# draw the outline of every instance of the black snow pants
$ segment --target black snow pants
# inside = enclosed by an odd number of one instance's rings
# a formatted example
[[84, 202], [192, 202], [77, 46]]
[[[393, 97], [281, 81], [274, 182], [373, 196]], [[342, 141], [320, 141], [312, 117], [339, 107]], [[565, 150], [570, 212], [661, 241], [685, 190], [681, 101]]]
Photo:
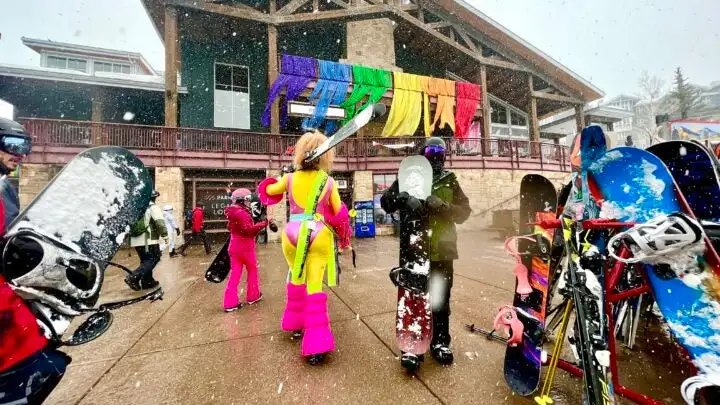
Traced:
[[431, 261], [430, 266], [430, 283], [429, 287], [432, 313], [433, 315], [433, 334], [432, 345], [438, 344], [449, 347], [451, 339], [449, 328], [450, 304], [450, 298], [453, 281], [453, 260], [447, 261]]

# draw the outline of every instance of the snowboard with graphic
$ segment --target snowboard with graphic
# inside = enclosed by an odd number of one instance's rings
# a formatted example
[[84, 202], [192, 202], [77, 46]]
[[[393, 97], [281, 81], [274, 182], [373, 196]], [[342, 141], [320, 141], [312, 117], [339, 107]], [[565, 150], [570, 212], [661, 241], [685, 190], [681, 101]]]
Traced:
[[405, 158], [401, 163], [398, 176], [399, 192], [406, 192], [422, 202], [416, 207], [407, 207], [403, 213], [400, 228], [400, 267], [392, 271], [391, 278], [395, 275], [394, 281], [398, 286], [398, 296], [396, 326], [396, 336], [400, 351], [422, 356], [429, 348], [432, 337], [432, 316], [428, 286], [430, 264], [429, 255], [429, 231], [427, 217], [422, 203], [431, 193], [433, 178], [432, 168], [428, 160], [423, 156], [416, 155]]
[[[720, 303], [712, 292], [713, 286], [718, 280], [717, 273], [720, 269], [720, 259], [705, 236], [707, 250], [704, 256], [698, 260], [699, 265], [696, 273], [686, 274], [681, 278], [672, 271], [661, 271], [659, 266], [644, 265], [656, 302], [672, 333], [691, 355], [694, 364], [701, 373], [717, 373], [720, 368], [720, 344], [711, 344], [720, 338]], [[627, 147], [620, 147], [609, 151], [590, 167], [590, 174], [597, 186], [596, 194], [602, 206], [601, 217], [623, 221], [646, 222], [660, 215], [682, 212], [694, 216], [685, 198], [676, 184], [671, 173], [660, 158], [649, 151]]]
[[[539, 383], [541, 367], [542, 338], [546, 312], [549, 281], [549, 262], [553, 236], [551, 231], [530, 223], [555, 219], [557, 199], [555, 187], [547, 178], [536, 174], [529, 174], [522, 178], [520, 190], [519, 235], [532, 235], [533, 241], [522, 238], [518, 240], [518, 251], [527, 270], [527, 274], [518, 274], [517, 277], [525, 277], [527, 280], [516, 280], [516, 290], [513, 302], [518, 318], [523, 324], [524, 329], [521, 343], [516, 346], [507, 346], [504, 365], [504, 376], [509, 387], [519, 395], [527, 396], [536, 391]], [[527, 295], [518, 287], [529, 284], [532, 291]]]
[[98, 300], [106, 268], [133, 226], [144, 214], [150, 201], [153, 185], [148, 171], [139, 159], [127, 149], [111, 146], [103, 146], [85, 150], [73, 158], [44, 188], [7, 228], [3, 257], [4, 275], [18, 294], [28, 302], [39, 317], [45, 318], [56, 336], [61, 336], [73, 318], [91, 309]]

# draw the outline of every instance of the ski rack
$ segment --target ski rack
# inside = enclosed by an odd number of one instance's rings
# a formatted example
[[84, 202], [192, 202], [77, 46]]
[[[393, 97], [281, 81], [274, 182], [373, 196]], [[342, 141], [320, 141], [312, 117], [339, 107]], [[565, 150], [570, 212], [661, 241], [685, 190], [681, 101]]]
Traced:
[[[612, 304], [639, 296], [645, 293], [652, 293], [644, 270], [639, 263], [634, 264], [638, 269], [644, 280], [644, 285], [618, 293], [613, 292], [619, 281], [625, 266], [624, 262], [616, 261], [610, 270], [606, 263], [604, 280], [605, 294], [604, 306], [606, 314], [612, 314]], [[616, 339], [614, 332], [615, 322], [612, 316], [608, 316], [608, 348], [610, 352], [610, 368], [612, 375], [613, 392], [640, 405], [664, 405], [664, 402], [655, 399], [620, 384], [617, 364]], [[582, 229], [616, 229], [634, 226], [636, 222], [621, 222], [603, 219], [582, 220]], [[583, 370], [575, 364], [563, 359], [558, 359], [558, 367], [576, 377], [583, 377]], [[496, 330], [488, 331], [476, 327], [472, 324], [465, 327], [472, 332], [480, 333], [486, 336], [488, 340], [493, 339], [500, 342], [507, 341], [501, 337], [494, 334]], [[540, 226], [546, 229], [553, 229], [561, 227], [560, 219], [546, 221], [534, 222], [527, 224]], [[619, 258], [628, 258], [632, 256], [631, 252], [624, 244], [619, 251]], [[550, 361], [552, 356], [548, 353], [546, 362], [542, 365], [547, 365]]]

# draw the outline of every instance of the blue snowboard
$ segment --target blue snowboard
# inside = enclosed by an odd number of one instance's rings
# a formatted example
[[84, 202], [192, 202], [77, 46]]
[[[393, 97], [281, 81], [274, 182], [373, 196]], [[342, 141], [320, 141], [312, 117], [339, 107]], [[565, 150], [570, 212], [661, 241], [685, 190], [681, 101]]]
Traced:
[[[680, 212], [689, 213], [670, 172], [661, 160], [653, 154], [645, 150], [629, 147], [620, 147], [609, 151], [590, 166], [590, 175], [597, 186], [598, 192], [597, 198], [601, 205], [601, 217], [627, 221], [646, 222], [659, 215]], [[684, 278], [688, 283], [676, 277], [668, 279], [659, 275], [652, 266], [645, 266], [646, 272], [658, 305], [672, 332], [682, 345], [687, 349], [700, 372], [711, 373], [720, 373], [720, 304], [712, 298], [703, 284], [693, 284], [688, 276]], [[712, 250], [705, 255], [712, 263], [717, 263], [717, 257], [709, 257], [716, 253]], [[707, 265], [704, 271], [708, 276], [713, 277], [711, 268]]]

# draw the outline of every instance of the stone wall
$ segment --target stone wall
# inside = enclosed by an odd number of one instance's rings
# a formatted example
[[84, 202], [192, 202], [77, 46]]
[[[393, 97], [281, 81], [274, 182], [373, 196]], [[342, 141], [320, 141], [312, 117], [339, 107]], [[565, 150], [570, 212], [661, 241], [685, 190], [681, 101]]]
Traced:
[[[353, 201], [364, 201], [373, 200], [373, 175], [372, 171], [354, 171], [353, 174]], [[351, 207], [347, 207], [350, 209]]]
[[394, 71], [403, 71], [395, 66], [395, 57], [394, 26], [393, 21], [387, 18], [380, 18], [368, 20], [348, 22], [346, 40], [347, 38], [347, 58], [339, 61], [343, 63], [355, 64]]
[[[281, 239], [281, 234], [287, 221], [286, 222], [287, 204], [287, 199], [283, 198], [280, 203], [273, 205], [268, 208], [268, 218], [274, 219], [278, 226], [279, 230], [278, 232], [273, 232], [268, 229], [268, 242], [279, 242]], [[266, 173], [267, 177], [278, 177], [281, 175], [281, 171], [277, 169], [268, 169]]]
[[504, 209], [519, 209], [520, 182], [524, 176], [531, 173], [541, 174], [549, 179], [559, 189], [570, 180], [570, 173], [494, 169], [456, 169], [455, 172], [462, 188], [469, 199], [472, 211], [470, 218], [463, 224], [458, 229], [479, 229], [489, 227], [492, 222], [493, 211]]
[[39, 164], [23, 163], [21, 170], [21, 174], [19, 180], [19, 200], [21, 209], [25, 208], [42, 190], [59, 171], [63, 167], [44, 164]]
[[[184, 197], [183, 170], [178, 167], [156, 167], [155, 172], [155, 188], [160, 194], [156, 203], [162, 208], [167, 204], [172, 205], [175, 219], [180, 229], [181, 234], [176, 241], [176, 246], [179, 247], [183, 241], [184, 221], [183, 213], [184, 203]], [[168, 232], [173, 232], [173, 230], [168, 230]]]

